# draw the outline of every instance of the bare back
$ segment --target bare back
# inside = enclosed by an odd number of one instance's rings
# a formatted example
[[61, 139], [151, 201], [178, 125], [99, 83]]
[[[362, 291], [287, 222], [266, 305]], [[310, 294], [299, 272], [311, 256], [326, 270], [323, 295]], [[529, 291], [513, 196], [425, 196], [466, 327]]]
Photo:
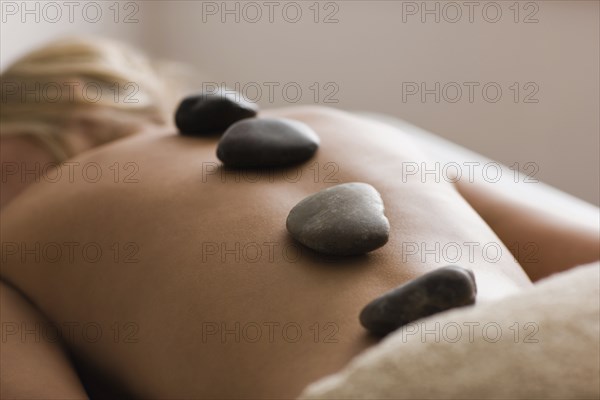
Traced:
[[[323, 140], [315, 158], [298, 167], [271, 171], [229, 171], [221, 168], [214, 153], [218, 138], [187, 138], [170, 131], [148, 133], [114, 143], [74, 159], [73, 180], [62, 167], [63, 178], [34, 185], [2, 212], [3, 267], [2, 277], [24, 292], [58, 327], [78, 323], [66, 343], [80, 357], [138, 398], [288, 398], [298, 395], [305, 385], [344, 366], [351, 358], [375, 342], [359, 324], [358, 313], [369, 300], [404, 282], [449, 262], [434, 249], [457, 243], [464, 254], [456, 263], [474, 270], [479, 289], [479, 301], [501, 297], [531, 284], [508, 250], [451, 184], [402, 179], [402, 162], [423, 162], [424, 156], [402, 133], [390, 127], [333, 110], [303, 107], [266, 112], [260, 115], [293, 118], [309, 124]], [[365, 256], [336, 259], [320, 256], [294, 242], [285, 230], [285, 220], [292, 207], [305, 197], [327, 187], [344, 182], [367, 182], [382, 194], [391, 228], [389, 244]], [[502, 253], [491, 261], [481, 249], [489, 242]]]

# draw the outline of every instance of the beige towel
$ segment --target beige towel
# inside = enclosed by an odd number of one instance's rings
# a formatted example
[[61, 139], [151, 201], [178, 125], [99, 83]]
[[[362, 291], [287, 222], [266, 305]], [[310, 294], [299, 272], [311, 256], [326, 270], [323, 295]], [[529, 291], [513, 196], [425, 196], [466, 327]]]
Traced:
[[392, 334], [378, 345], [355, 358], [345, 369], [308, 386], [300, 399], [533, 399], [600, 398], [600, 287], [599, 263], [560, 273], [541, 282], [533, 288], [499, 301], [443, 313], [414, 323]]

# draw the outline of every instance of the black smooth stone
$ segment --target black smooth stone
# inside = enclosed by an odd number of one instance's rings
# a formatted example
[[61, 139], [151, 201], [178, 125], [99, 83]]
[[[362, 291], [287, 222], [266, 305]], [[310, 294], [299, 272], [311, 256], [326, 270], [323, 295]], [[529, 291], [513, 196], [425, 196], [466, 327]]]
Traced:
[[195, 95], [184, 98], [179, 105], [175, 115], [175, 122], [181, 134], [193, 136], [219, 134], [224, 132], [233, 124], [243, 119], [256, 117], [259, 108], [253, 103], [247, 101], [239, 93], [220, 91], [216, 93], [210, 93]]
[[279, 118], [267, 118], [263, 119], [248, 119], [240, 121], [231, 126], [221, 138], [217, 148], [217, 156], [226, 166], [250, 168], [287, 166], [305, 161], [311, 158], [318, 148], [320, 140], [316, 133], [307, 125], [298, 121]]
[[384, 213], [384, 206], [383, 201], [378, 191], [370, 185], [365, 183], [347, 183], [328, 188], [307, 197], [301, 201], [290, 211], [286, 223], [287, 230], [296, 240], [315, 251], [326, 254], [341, 256], [361, 255], [381, 247], [387, 243], [389, 236], [390, 224]]
[[369, 303], [360, 313], [360, 322], [368, 330], [375, 335], [384, 336], [413, 321], [450, 309], [474, 304], [477, 291], [474, 275], [472, 271], [458, 266], [445, 266], [410, 281], [386, 293]]

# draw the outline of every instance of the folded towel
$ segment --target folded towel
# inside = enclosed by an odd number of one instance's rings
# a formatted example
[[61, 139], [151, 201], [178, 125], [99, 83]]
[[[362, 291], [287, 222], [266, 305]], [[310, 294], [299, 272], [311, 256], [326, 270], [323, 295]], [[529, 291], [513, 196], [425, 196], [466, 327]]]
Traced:
[[300, 397], [305, 400], [312, 399], [570, 399], [600, 399], [600, 264], [596, 263], [570, 270], [541, 281], [532, 288], [501, 300], [446, 312], [415, 322], [390, 335], [378, 345], [358, 356], [343, 370], [308, 386]]

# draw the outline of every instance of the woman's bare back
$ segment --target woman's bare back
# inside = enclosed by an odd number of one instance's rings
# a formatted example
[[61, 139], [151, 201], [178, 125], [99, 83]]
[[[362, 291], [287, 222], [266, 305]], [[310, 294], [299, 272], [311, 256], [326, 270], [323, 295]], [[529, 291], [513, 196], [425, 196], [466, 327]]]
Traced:
[[[290, 398], [298, 395], [305, 385], [344, 366], [351, 358], [375, 342], [359, 324], [358, 315], [362, 307], [381, 293], [448, 262], [439, 249], [457, 244], [463, 253], [456, 263], [475, 271], [480, 301], [500, 297], [532, 284], [504, 245], [450, 183], [425, 183], [410, 177], [403, 179], [403, 163], [424, 161], [424, 156], [402, 133], [390, 127], [333, 110], [311, 107], [267, 111], [259, 116], [287, 117], [305, 122], [319, 134], [322, 144], [315, 157], [299, 167], [268, 171], [238, 171], [221, 169], [215, 154], [217, 138], [193, 138], [178, 136], [174, 131], [150, 132], [91, 151], [62, 167], [60, 178], [48, 170], [45, 182], [30, 188], [2, 212], [3, 277], [30, 298], [62, 331], [69, 348], [92, 369], [107, 376], [133, 396], [145, 398]], [[292, 207], [305, 197], [327, 187], [346, 182], [367, 182], [381, 193], [391, 227], [389, 243], [366, 256], [347, 258], [322, 257], [294, 242], [286, 231], [285, 220]], [[492, 259], [482, 249], [489, 244], [502, 253]]]

